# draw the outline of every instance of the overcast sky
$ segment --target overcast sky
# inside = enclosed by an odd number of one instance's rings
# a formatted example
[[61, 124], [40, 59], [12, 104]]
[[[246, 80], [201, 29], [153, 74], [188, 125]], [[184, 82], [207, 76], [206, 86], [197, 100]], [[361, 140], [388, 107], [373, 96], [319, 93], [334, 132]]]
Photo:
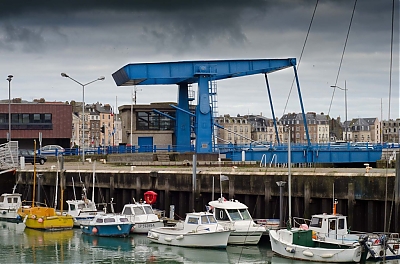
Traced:
[[[101, 76], [105, 76], [105, 80], [92, 83], [85, 88], [85, 102], [90, 103], [97, 102], [122, 105], [131, 103], [131, 94], [133, 87], [117, 87], [111, 75], [128, 63], [160, 62], [189, 60], [297, 58], [299, 77], [305, 112], [329, 113], [332, 117], [345, 118], [345, 91], [336, 89], [331, 106], [333, 90], [330, 86], [347, 87], [348, 119], [362, 117], [389, 117], [389, 94], [391, 90], [391, 118], [399, 118], [399, 1], [395, 1], [395, 30], [393, 52], [392, 84], [390, 89], [390, 65], [392, 0], [361, 0], [357, 2], [339, 74], [339, 69], [354, 4], [351, 0], [319, 0], [301, 62], [299, 60], [317, 0], [205, 0], [201, 1], [181, 0], [137, 0], [133, 1], [105, 0], [32, 1], [2, 0], [0, 4], [0, 75], [4, 78], [1, 99], [8, 99], [8, 74], [14, 75], [11, 85], [11, 97], [31, 101], [36, 98], [44, 98], [48, 101], [82, 101], [82, 87], [71, 80], [60, 77], [62, 71], [82, 83], [87, 83]], [[262, 113], [266, 117], [272, 117], [263, 74], [218, 82], [218, 102], [219, 114], [241, 115]], [[292, 67], [269, 75], [269, 79], [276, 116], [281, 117], [284, 113], [301, 111], [296, 88], [290, 93], [294, 76]], [[172, 102], [177, 100], [177, 86], [137, 86], [137, 104], [166, 101]]]

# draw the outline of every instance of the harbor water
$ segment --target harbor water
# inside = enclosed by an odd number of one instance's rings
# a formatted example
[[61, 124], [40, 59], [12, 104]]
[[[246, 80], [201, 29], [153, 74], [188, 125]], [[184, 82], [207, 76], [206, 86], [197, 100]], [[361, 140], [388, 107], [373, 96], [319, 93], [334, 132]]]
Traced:
[[[82, 234], [80, 229], [53, 232], [33, 230], [25, 227], [25, 225], [6, 222], [0, 222], [0, 263], [194, 263], [198, 264], [221, 263], [269, 263], [273, 264], [296, 263], [312, 263], [281, 258], [274, 255], [267, 239], [263, 239], [258, 246], [229, 246], [225, 249], [205, 249], [176, 247], [150, 243], [145, 235], [132, 235], [126, 238], [111, 238], [90, 236]], [[387, 263], [400, 263], [392, 261]]]

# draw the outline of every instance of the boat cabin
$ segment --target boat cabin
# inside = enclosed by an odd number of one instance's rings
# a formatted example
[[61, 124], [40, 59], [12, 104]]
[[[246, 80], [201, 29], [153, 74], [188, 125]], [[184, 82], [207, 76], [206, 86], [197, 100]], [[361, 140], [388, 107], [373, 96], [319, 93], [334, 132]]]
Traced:
[[97, 212], [97, 209], [95, 203], [87, 199], [83, 200], [70, 200], [66, 201], [68, 205], [68, 211], [71, 212], [78, 212], [78, 213], [82, 211], [88, 212], [89, 211]]
[[133, 204], [126, 204], [123, 209], [122, 212], [123, 215], [133, 215], [137, 216], [142, 215], [153, 215], [154, 213], [154, 212], [150, 204], [144, 203], [135, 203]]
[[188, 213], [185, 220], [184, 227], [185, 230], [193, 230], [193, 228], [197, 228], [197, 226], [202, 225], [206, 225], [210, 226], [211, 225], [215, 225], [215, 227], [218, 223], [213, 214], [206, 212], [199, 212], [195, 213]]
[[21, 201], [21, 194], [16, 193], [10, 194], [5, 194], [7, 193], [0, 195], [0, 210], [15, 210], [21, 207], [22, 202]]
[[315, 231], [317, 235], [321, 238], [344, 239], [349, 233], [347, 227], [347, 217], [339, 214], [319, 214], [317, 215], [313, 215], [310, 222], [309, 227], [310, 230]]
[[248, 213], [248, 208], [245, 204], [241, 203], [237, 200], [232, 199], [230, 200], [226, 200], [223, 198], [219, 198], [217, 201], [213, 201], [208, 204], [213, 208], [214, 215], [217, 221], [228, 221], [235, 222], [233, 221], [253, 220], [249, 212]]

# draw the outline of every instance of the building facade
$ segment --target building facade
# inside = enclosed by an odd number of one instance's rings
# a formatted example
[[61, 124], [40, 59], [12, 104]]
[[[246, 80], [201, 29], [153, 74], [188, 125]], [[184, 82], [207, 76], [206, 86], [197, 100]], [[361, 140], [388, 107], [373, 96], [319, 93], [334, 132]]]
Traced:
[[[8, 100], [0, 102], [0, 141], [3, 143], [7, 142], [7, 136], [9, 133], [9, 124], [11, 125], [11, 141], [19, 141], [19, 148], [33, 148], [34, 144], [33, 140], [36, 139], [37, 147], [50, 144], [55, 144], [66, 148], [70, 147], [70, 141], [72, 137], [72, 109], [71, 105], [60, 102], [29, 102], [13, 99], [10, 104], [11, 114], [10, 124], [9, 121]], [[39, 140], [39, 132], [42, 136], [42, 141]]]

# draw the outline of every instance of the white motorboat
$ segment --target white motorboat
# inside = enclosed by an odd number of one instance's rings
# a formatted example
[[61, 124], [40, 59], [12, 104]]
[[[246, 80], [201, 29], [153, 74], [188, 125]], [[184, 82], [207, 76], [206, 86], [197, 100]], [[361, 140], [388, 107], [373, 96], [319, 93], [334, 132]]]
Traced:
[[227, 200], [222, 197], [217, 200], [209, 202], [210, 207], [215, 217], [218, 222], [233, 230], [230, 235], [228, 242], [228, 244], [247, 245], [256, 245], [259, 241], [264, 232], [266, 232], [266, 228], [261, 225], [254, 222], [250, 214], [246, 205], [235, 200]]
[[21, 198], [21, 194], [17, 193], [5, 193], [0, 196], [0, 220], [16, 222], [20, 222], [21, 221], [21, 217], [17, 214], [18, 209], [22, 206]]
[[184, 222], [179, 222], [173, 227], [164, 227], [154, 228], [149, 231], [147, 236], [150, 241], [161, 244], [177, 246], [190, 247], [213, 248], [226, 248], [231, 230], [218, 223], [212, 214], [207, 212], [200, 212], [198, 213], [188, 213]]
[[164, 225], [163, 220], [160, 220], [158, 216], [154, 212], [151, 205], [144, 202], [137, 202], [133, 201], [135, 202], [131, 204], [125, 204], [121, 214], [128, 218], [131, 222], [135, 224], [134, 228], [132, 229], [132, 233], [136, 233], [147, 234], [150, 229], [155, 228], [163, 227]]
[[[319, 231], [311, 230], [307, 224], [303, 224], [298, 227], [292, 227], [291, 206], [291, 143], [289, 139], [288, 146], [288, 189], [289, 193], [288, 197], [289, 217], [288, 226], [277, 230], [272, 228], [269, 233], [272, 251], [279, 255], [290, 259], [303, 260], [318, 262], [336, 263], [351, 262], [360, 262], [362, 254], [362, 247], [358, 241], [341, 241], [338, 237], [338, 227], [344, 228], [343, 218], [339, 219], [336, 213], [336, 204], [334, 201], [334, 211], [331, 220], [325, 213], [321, 219], [317, 217], [312, 219], [310, 225], [315, 228], [320, 228]], [[328, 233], [322, 235], [325, 227]], [[291, 130], [288, 130], [290, 140]]]
[[321, 241], [315, 241], [312, 237], [313, 235], [312, 230], [304, 230], [300, 228], [286, 228], [288, 229], [270, 230], [269, 233], [272, 251], [281, 256], [292, 259], [305, 260], [309, 261], [333, 263], [340, 263], [359, 262], [361, 258], [362, 248], [358, 242], [351, 244], [326, 243]]
[[94, 202], [90, 200], [83, 196], [82, 200], [68, 200], [66, 201], [68, 205], [68, 210], [67, 214], [71, 215], [74, 219], [74, 227], [79, 227], [82, 221], [92, 220], [97, 214], [102, 213], [102, 211], [98, 212]]

